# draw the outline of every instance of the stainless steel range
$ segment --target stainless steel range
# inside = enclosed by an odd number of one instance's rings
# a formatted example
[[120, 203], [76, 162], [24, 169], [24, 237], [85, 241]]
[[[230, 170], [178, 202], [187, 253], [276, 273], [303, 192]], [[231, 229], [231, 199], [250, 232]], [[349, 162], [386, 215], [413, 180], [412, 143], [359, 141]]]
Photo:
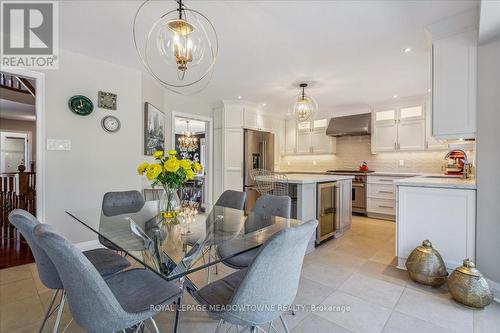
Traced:
[[352, 212], [366, 215], [366, 207], [367, 205], [366, 200], [367, 196], [366, 192], [367, 176], [368, 173], [375, 172], [372, 171], [346, 170], [327, 170], [327, 173], [331, 174], [344, 175], [349, 175], [354, 177], [352, 184]]

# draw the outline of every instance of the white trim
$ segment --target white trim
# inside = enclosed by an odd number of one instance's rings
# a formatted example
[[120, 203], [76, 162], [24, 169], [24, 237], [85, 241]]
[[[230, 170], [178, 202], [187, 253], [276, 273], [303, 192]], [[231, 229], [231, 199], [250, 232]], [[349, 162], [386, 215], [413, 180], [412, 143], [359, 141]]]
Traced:
[[213, 145], [213, 118], [195, 114], [172, 111], [171, 114], [171, 146], [173, 150], [175, 147], [175, 117], [189, 118], [192, 119], [207, 122], [207, 127], [206, 131], [208, 139], [207, 156], [208, 154], [208, 165], [207, 180], [205, 185], [208, 190], [206, 201], [208, 204], [212, 204], [213, 190], [213, 168], [214, 170], [213, 157], [214, 148]]
[[498, 303], [500, 303], [500, 283], [496, 282], [486, 278], [486, 280], [488, 283], [491, 289], [493, 289], [494, 295], [494, 301]]
[[[5, 141], [7, 138], [7, 136], [12, 136], [12, 137], [24, 139], [24, 164], [26, 168], [26, 171], [30, 171], [30, 165], [32, 158], [32, 135], [31, 131], [26, 131], [6, 130], [0, 129], [0, 146], [3, 146], [5, 150]], [[0, 154], [2, 160], [5, 161], [6, 156], [7, 152], [1, 151]], [[0, 172], [3, 173], [5, 172], [5, 164], [0, 165]], [[13, 172], [17, 172], [17, 169]]]
[[97, 240], [90, 240], [92, 241], [88, 241], [76, 243], [74, 244], [78, 249], [82, 251], [82, 252], [99, 248], [104, 248], [104, 246]]
[[30, 78], [35, 80], [35, 84], [36, 94], [35, 99], [36, 121], [36, 136], [37, 140], [36, 151], [36, 163], [37, 183], [36, 187], [37, 195], [37, 210], [36, 214], [39, 221], [45, 222], [46, 201], [45, 184], [45, 140], [46, 136], [45, 131], [45, 73], [23, 69], [13, 68], [6, 69], [2, 68], [2, 71], [11, 74]]

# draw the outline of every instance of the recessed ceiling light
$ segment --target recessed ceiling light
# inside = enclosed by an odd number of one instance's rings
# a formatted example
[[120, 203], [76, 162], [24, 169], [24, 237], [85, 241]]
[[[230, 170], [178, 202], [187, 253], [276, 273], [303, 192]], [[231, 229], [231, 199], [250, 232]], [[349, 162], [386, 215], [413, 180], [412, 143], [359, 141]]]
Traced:
[[430, 88], [426, 91], [431, 92], [432, 92], [432, 88], [431, 90]]
[[397, 95], [393, 95], [393, 98], [397, 98], [399, 96]]
[[268, 105], [265, 103], [262, 104], [263, 108], [264, 107]]
[[236, 97], [240, 100], [242, 99], [242, 96], [241, 97], [240, 95]]
[[407, 47], [409, 48], [405, 48], [404, 51], [405, 53], [409, 53], [411, 50], [411, 48]]

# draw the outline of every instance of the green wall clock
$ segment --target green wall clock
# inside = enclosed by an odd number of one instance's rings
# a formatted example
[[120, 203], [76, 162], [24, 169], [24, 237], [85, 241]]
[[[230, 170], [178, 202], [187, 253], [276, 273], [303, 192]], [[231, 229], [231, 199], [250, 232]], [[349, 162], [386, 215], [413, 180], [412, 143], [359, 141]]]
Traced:
[[82, 95], [75, 95], [70, 98], [68, 102], [69, 107], [75, 114], [83, 116], [86, 116], [92, 113], [94, 107], [92, 101], [88, 98]]

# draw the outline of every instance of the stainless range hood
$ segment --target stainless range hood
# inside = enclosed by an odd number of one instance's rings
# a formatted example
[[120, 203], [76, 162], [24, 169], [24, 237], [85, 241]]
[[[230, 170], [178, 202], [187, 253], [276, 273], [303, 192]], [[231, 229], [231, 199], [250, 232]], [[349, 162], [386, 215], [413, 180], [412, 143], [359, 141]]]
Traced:
[[336, 137], [347, 136], [371, 135], [371, 113], [366, 113], [364, 114], [360, 114], [349, 116], [331, 118], [328, 125], [326, 132], [327, 135]]

